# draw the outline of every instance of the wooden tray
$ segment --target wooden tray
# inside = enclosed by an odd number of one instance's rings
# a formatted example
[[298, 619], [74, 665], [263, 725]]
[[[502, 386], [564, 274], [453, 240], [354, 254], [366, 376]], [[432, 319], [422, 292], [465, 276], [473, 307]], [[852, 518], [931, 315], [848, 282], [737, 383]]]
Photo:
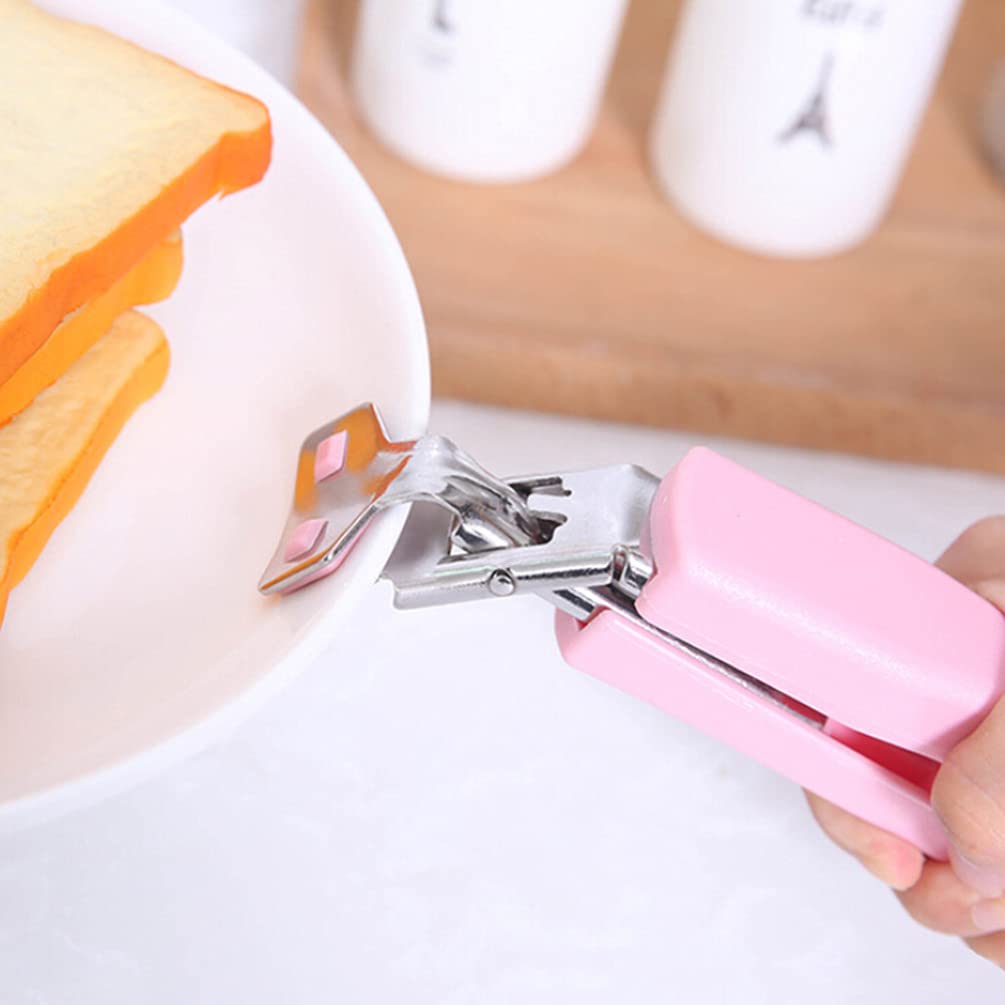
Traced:
[[576, 162], [553, 177], [520, 186], [482, 187], [446, 182], [417, 171], [379, 146], [355, 117], [341, 74], [352, 35], [354, 3], [316, 0], [309, 13], [300, 88], [305, 101], [331, 129], [370, 182], [395, 226], [413, 269], [428, 319], [436, 394], [921, 461], [1005, 471], [1005, 193], [980, 155], [977, 112], [996, 60], [1005, 60], [1005, 4], [1000, 0], [968, 0], [947, 66], [893, 209], [882, 228], [858, 250], [821, 262], [782, 262], [754, 257], [719, 243], [691, 227], [658, 195], [644, 161], [644, 139], [678, 5], [664, 0], [634, 0], [605, 104], [590, 146]]

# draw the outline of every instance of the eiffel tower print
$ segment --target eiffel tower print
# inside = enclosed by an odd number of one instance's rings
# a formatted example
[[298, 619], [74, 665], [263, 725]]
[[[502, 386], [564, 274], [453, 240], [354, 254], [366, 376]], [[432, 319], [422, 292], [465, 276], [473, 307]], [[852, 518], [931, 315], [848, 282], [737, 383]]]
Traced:
[[778, 143], [787, 143], [804, 133], [816, 135], [824, 147], [833, 146], [829, 125], [828, 93], [834, 62], [833, 52], [825, 56], [816, 88], [808, 103], [798, 115], [793, 123], [778, 138]]

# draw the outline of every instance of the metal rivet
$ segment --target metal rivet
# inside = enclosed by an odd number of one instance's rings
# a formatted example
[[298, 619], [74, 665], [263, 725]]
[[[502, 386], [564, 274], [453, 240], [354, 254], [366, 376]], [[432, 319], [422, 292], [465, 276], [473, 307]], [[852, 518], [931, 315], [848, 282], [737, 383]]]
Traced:
[[488, 580], [488, 586], [489, 592], [498, 597], [503, 597], [511, 595], [516, 591], [516, 582], [511, 572], [506, 569], [496, 569], [491, 574]]

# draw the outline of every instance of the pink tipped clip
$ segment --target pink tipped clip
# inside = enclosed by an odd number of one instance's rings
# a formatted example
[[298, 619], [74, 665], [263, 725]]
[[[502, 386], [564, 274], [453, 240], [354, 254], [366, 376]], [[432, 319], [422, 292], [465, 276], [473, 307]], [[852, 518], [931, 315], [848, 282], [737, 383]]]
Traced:
[[397, 606], [412, 607], [533, 591], [559, 608], [556, 633], [568, 663], [679, 717], [864, 819], [904, 837], [934, 858], [946, 858], [946, 837], [929, 804], [930, 785], [947, 752], [981, 722], [1005, 690], [1005, 618], [987, 602], [912, 554], [705, 449], [695, 449], [661, 482], [643, 469], [627, 466], [499, 480], [441, 436], [397, 443], [388, 439], [376, 409], [366, 405], [311, 433], [301, 448], [293, 513], [260, 587], [266, 593], [294, 590], [338, 568], [371, 519], [390, 504], [415, 504], [384, 575], [394, 583]]

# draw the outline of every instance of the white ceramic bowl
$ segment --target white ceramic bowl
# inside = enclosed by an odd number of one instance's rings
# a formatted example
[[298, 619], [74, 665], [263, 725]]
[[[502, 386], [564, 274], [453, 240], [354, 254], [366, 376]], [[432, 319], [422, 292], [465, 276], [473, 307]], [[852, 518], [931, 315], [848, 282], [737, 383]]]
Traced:
[[148, 0], [123, 4], [108, 0], [46, 0], [53, 12], [98, 24], [228, 85], [256, 94], [271, 108], [275, 138], [273, 164], [260, 186], [201, 209], [185, 228], [185, 272], [173, 297], [150, 311], [164, 325], [173, 349], [172, 370], [165, 389], [133, 418], [26, 580], [12, 595], [0, 639], [0, 828], [25, 825], [109, 793], [204, 745], [320, 652], [387, 559], [404, 515], [392, 515], [370, 531], [338, 576], [279, 603], [259, 598], [255, 585], [285, 519], [299, 441], [313, 428], [364, 400], [378, 401], [393, 435], [417, 435], [426, 423], [429, 399], [428, 359], [420, 307], [403, 254], [375, 199], [345, 154], [296, 99], [244, 57], [222, 44], [179, 12]]

